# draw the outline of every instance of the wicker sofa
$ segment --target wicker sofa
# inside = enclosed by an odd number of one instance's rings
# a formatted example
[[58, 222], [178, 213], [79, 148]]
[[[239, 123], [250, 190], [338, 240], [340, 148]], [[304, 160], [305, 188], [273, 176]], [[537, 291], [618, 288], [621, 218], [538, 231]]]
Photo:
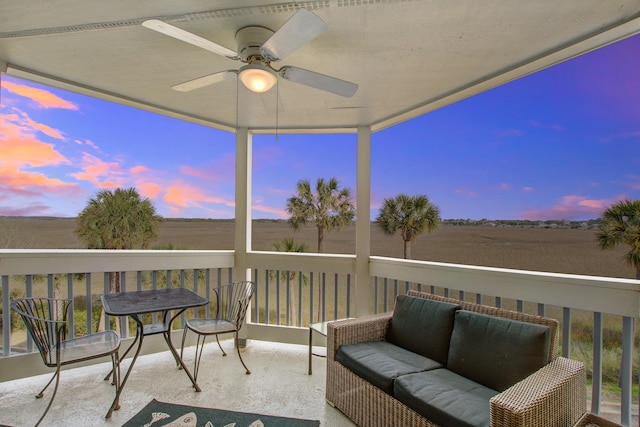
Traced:
[[558, 321], [552, 319], [465, 302], [410, 290], [407, 296], [398, 296], [394, 312], [329, 323], [327, 333], [327, 357], [326, 400], [360, 426], [373, 427], [439, 426], [544, 427], [573, 426], [586, 411], [586, 375], [583, 363], [558, 356]]

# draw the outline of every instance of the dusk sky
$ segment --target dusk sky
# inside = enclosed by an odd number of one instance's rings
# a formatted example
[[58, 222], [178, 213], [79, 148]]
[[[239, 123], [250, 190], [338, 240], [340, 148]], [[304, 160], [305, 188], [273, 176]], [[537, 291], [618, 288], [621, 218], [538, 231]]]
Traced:
[[[623, 198], [640, 199], [640, 36], [636, 36], [372, 135], [372, 219], [385, 198], [402, 193], [427, 195], [440, 209], [443, 218], [556, 220], [581, 220], [599, 217], [606, 207]], [[103, 189], [136, 187], [140, 194], [151, 199], [159, 214], [165, 217], [202, 218], [234, 218], [235, 135], [3, 75], [0, 96], [0, 215], [76, 217], [91, 196]], [[286, 199], [294, 193], [297, 180], [334, 177], [355, 191], [356, 134], [340, 135], [280, 135], [277, 141], [273, 135], [254, 135], [253, 218], [286, 218]]]

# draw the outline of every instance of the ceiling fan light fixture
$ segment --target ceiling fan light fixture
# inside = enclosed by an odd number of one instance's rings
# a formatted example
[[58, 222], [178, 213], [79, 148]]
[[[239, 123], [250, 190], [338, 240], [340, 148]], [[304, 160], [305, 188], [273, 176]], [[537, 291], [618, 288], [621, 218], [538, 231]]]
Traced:
[[268, 91], [276, 84], [277, 80], [275, 72], [266, 66], [258, 63], [254, 63], [242, 67], [239, 71], [239, 78], [246, 87], [250, 90], [257, 93], [262, 93]]

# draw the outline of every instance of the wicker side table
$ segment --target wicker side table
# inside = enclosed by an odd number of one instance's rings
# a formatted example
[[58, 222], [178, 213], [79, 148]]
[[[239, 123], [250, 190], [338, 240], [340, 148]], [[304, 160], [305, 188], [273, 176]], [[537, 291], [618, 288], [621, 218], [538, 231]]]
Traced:
[[587, 412], [577, 422], [574, 427], [594, 427], [592, 426], [601, 427], [622, 427], [620, 424], [604, 419], [597, 415]]

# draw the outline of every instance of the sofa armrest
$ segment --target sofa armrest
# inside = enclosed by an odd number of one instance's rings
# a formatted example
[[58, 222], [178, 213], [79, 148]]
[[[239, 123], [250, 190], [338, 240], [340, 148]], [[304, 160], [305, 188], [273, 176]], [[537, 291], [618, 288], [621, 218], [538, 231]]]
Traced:
[[563, 357], [559, 357], [533, 374], [492, 398], [490, 402], [491, 427], [507, 427], [526, 426], [530, 427], [567, 426], [573, 426], [586, 411], [586, 375], [583, 363]]
[[386, 333], [391, 321], [392, 312], [361, 317], [359, 318], [339, 321], [329, 323], [327, 329], [327, 357], [331, 360], [335, 359], [335, 354], [340, 345], [361, 342], [378, 341], [382, 341], [386, 340]]

